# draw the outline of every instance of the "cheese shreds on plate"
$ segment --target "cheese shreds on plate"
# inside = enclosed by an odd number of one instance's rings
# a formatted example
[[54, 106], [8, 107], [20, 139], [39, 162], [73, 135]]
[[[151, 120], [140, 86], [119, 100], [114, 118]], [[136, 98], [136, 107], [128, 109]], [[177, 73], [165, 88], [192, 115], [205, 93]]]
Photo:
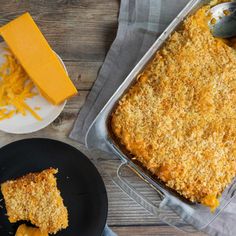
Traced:
[[21, 65], [8, 49], [6, 49], [5, 62], [1, 65], [0, 70], [0, 121], [5, 119], [10, 118], [17, 113], [21, 113], [24, 117], [29, 111], [33, 117], [38, 120], [42, 120], [42, 118], [26, 103], [26, 99], [34, 97], [37, 93], [33, 91], [34, 85], [32, 81], [31, 81]]

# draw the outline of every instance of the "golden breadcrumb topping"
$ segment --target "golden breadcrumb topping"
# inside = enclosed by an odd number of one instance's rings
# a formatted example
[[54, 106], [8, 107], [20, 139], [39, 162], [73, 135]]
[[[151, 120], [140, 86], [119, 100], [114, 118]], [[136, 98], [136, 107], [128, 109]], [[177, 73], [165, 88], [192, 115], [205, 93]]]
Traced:
[[194, 202], [200, 202], [214, 209], [219, 203], [217, 199], [236, 174], [236, 60], [236, 51], [223, 41], [213, 37], [207, 25], [209, 18], [206, 13], [210, 6], [205, 6], [185, 20], [181, 29], [173, 34], [161, 50], [156, 53], [155, 57], [138, 78], [136, 82], [123, 97], [112, 115], [111, 123], [113, 132], [130, 153], [150, 171], [169, 186], [180, 194]]
[[29, 221], [36, 226], [39, 227], [42, 232], [46, 232], [55, 234], [59, 230], [67, 228], [68, 224], [68, 213], [66, 208], [63, 203], [63, 200], [57, 187], [56, 179], [54, 175], [59, 171], [55, 169], [51, 168], [38, 173], [31, 173], [24, 176], [16, 180], [11, 180], [1, 184], [1, 190], [3, 194], [10, 223], [13, 223], [22, 220]]

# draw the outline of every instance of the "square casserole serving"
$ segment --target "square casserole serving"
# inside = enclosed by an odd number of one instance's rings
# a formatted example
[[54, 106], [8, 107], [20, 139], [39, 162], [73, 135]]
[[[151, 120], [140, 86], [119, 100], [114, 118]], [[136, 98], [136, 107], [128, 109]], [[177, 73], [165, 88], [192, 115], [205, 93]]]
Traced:
[[193, 202], [199, 202], [210, 207], [213, 211], [219, 204], [218, 199], [223, 191], [236, 175], [236, 79], [236, 52], [233, 47], [234, 41], [224, 41], [213, 37], [207, 23], [209, 19], [207, 15], [211, 5], [203, 7], [184, 21], [182, 27], [169, 38], [163, 48], [157, 52], [153, 59], [138, 77], [136, 82], [125, 94], [119, 102], [111, 116], [111, 128], [119, 143], [140, 163], [168, 186], [176, 191], [181, 195]]

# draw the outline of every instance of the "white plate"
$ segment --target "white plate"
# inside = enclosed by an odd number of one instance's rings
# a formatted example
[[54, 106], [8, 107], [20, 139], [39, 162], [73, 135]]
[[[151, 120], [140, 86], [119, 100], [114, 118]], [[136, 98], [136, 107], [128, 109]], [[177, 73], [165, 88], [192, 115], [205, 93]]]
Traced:
[[[17, 114], [12, 117], [11, 118], [0, 121], [0, 130], [8, 133], [17, 134], [22, 134], [31, 133], [39, 130], [44, 128], [54, 121], [60, 114], [64, 108], [66, 101], [65, 102], [61, 104], [56, 106], [51, 104], [39, 94], [33, 97], [26, 100], [26, 103], [33, 109], [36, 107], [41, 107], [39, 108], [41, 109], [36, 111], [38, 115], [42, 118], [42, 121], [39, 121], [34, 118], [28, 111], [25, 117], [21, 114]], [[4, 60], [4, 56], [5, 52], [4, 48], [6, 48], [6, 44], [3, 42], [4, 43], [0, 43], [0, 67]], [[57, 55], [63, 66], [68, 75], [68, 73], [64, 64], [60, 57]]]

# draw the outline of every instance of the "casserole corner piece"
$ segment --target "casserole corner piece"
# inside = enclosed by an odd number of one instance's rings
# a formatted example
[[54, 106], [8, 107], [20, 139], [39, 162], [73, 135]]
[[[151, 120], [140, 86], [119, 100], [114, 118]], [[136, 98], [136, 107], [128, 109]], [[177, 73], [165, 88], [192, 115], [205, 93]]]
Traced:
[[138, 77], [136, 81], [122, 97], [113, 111], [111, 117], [111, 128], [118, 141], [118, 146], [123, 146], [143, 167], [151, 172], [156, 178], [165, 183], [165, 185], [192, 202], [201, 203], [209, 207], [214, 211], [219, 205], [219, 198], [226, 187], [230, 184], [236, 173], [236, 125], [235, 121], [236, 117], [235, 107], [236, 99], [236, 85], [235, 81], [236, 67], [236, 52], [229, 41], [217, 39], [213, 37], [208, 26], [210, 5], [205, 5], [184, 20], [181, 28], [173, 33]]

